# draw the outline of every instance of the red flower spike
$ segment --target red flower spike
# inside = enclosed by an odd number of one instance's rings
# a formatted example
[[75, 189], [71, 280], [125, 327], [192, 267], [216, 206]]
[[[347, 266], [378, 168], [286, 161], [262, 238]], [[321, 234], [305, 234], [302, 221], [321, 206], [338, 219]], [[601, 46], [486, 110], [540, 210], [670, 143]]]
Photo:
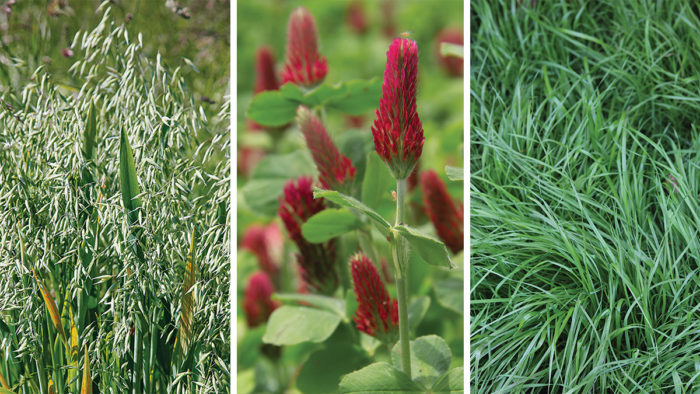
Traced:
[[394, 342], [398, 334], [398, 306], [396, 300], [391, 299], [375, 267], [369, 259], [362, 253], [358, 253], [350, 259], [351, 272], [358, 306], [354, 319], [357, 329], [388, 343]]
[[297, 112], [297, 121], [306, 141], [320, 175], [318, 180], [323, 188], [341, 191], [347, 191], [352, 184], [356, 170], [349, 158], [339, 152], [329, 136], [320, 120], [306, 107], [300, 106]]
[[245, 231], [242, 242], [242, 248], [251, 251], [258, 259], [260, 269], [266, 273], [272, 278], [276, 277], [279, 267], [280, 260], [281, 262], [283, 241], [281, 232], [274, 222], [267, 226], [257, 225], [252, 225]]
[[450, 76], [459, 77], [463, 76], [464, 61], [463, 58], [452, 56], [445, 56], [441, 54], [440, 48], [442, 43], [448, 43], [460, 45], [464, 45], [463, 36], [463, 32], [459, 29], [443, 29], [438, 35], [436, 39], [436, 52], [439, 63], [447, 72]]
[[376, 112], [377, 117], [372, 128], [372, 132], [376, 151], [382, 159], [386, 162], [396, 179], [405, 179], [409, 176], [422, 152], [422, 148], [424, 140], [422, 125], [416, 110], [416, 90], [418, 55], [416, 42], [406, 38], [396, 38], [392, 43], [387, 54], [387, 61], [382, 88], [382, 97], [380, 101], [380, 107]]
[[363, 5], [361, 1], [356, 0], [349, 3], [347, 9], [346, 20], [350, 28], [357, 34], [362, 35], [368, 31], [368, 25]]
[[257, 94], [264, 91], [273, 90], [279, 90], [279, 84], [275, 70], [275, 60], [273, 52], [270, 48], [265, 46], [266, 47], [259, 48], [256, 55], [255, 72], [256, 77], [254, 89], [254, 93]]
[[338, 286], [338, 278], [335, 266], [336, 251], [334, 239], [324, 243], [313, 244], [305, 240], [301, 232], [301, 225], [316, 213], [326, 208], [324, 199], [313, 199], [312, 178], [308, 177], [300, 177], [295, 185], [294, 180], [289, 181], [284, 187], [278, 211], [279, 215], [284, 223], [290, 237], [297, 245], [299, 252], [296, 257], [303, 280], [309, 289], [315, 292], [323, 294], [332, 294]]
[[247, 321], [249, 327], [255, 327], [267, 321], [270, 315], [280, 304], [270, 299], [274, 289], [271, 281], [267, 274], [263, 272], [257, 272], [249, 278], [244, 297], [243, 306]]
[[426, 211], [432, 222], [440, 239], [444, 241], [447, 246], [453, 253], [457, 253], [462, 250], [464, 246], [463, 233], [463, 206], [458, 210], [448, 192], [445, 184], [439, 177], [435, 171], [429, 170], [422, 173], [421, 178], [421, 184], [424, 203], [426, 207]]
[[312, 86], [323, 81], [328, 71], [326, 58], [320, 55], [318, 48], [318, 36], [316, 24], [314, 18], [306, 8], [300, 7], [293, 11], [289, 19], [287, 37], [287, 48], [286, 61], [282, 75], [282, 80], [283, 84], [289, 82], [299, 85], [306, 86]]

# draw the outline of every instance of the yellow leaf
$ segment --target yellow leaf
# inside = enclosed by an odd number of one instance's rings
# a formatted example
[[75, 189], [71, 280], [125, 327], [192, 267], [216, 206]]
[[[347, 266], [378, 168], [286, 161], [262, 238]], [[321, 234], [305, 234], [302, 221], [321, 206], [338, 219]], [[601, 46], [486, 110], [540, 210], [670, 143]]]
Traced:
[[92, 394], [92, 387], [90, 369], [89, 360], [87, 350], [87, 345], [85, 345], [84, 367], [83, 374], [81, 389], [81, 394]]
[[54, 325], [64, 342], [67, 343], [67, 340], [65, 332], [61, 322], [57, 307], [53, 298], [44, 285], [37, 276], [33, 268], [32, 271], [40, 289], [42, 296]]
[[195, 232], [193, 227], [192, 231], [190, 244], [187, 262], [183, 284], [183, 293], [181, 301], [181, 306], [180, 325], [177, 340], [180, 354], [184, 355], [189, 348], [191, 339], [194, 303], [194, 299], [191, 290], [195, 283], [196, 277], [195, 255], [194, 244]]
[[10, 388], [7, 382], [2, 374], [0, 372], [0, 384], [1, 384], [3, 388], [7, 389], [11, 389]]
[[78, 351], [79, 341], [77, 329], [74, 321], [72, 307], [71, 305], [69, 308], [70, 317], [71, 331], [71, 359], [74, 363], [78, 361]]

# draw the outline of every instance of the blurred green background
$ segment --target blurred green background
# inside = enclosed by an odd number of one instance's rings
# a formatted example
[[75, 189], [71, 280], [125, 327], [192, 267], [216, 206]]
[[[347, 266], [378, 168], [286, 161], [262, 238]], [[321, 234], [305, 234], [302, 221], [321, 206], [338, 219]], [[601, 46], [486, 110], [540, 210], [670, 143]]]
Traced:
[[230, 0], [112, 0], [108, 1], [88, 0], [26, 0], [14, 1], [0, 0], [0, 95], [4, 96], [11, 90], [19, 93], [37, 67], [45, 66], [54, 80], [69, 91], [75, 86], [68, 70], [75, 59], [65, 55], [78, 31], [90, 31], [99, 23], [102, 14], [97, 11], [99, 7], [111, 7], [114, 20], [118, 23], [126, 23], [132, 39], [136, 39], [138, 32], [142, 34], [145, 54], [154, 60], [157, 53], [161, 53], [162, 61], [172, 68], [182, 67], [181, 71], [194, 95], [196, 105], [201, 105], [209, 118], [215, 117], [224, 102], [224, 96], [228, 93], [230, 44]]

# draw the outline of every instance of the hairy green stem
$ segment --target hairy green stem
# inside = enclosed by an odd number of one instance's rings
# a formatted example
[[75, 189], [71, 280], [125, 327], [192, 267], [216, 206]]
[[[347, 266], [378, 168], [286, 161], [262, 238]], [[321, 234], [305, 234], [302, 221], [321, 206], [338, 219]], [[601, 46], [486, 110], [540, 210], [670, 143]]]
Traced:
[[[400, 344], [402, 369], [405, 374], [411, 377], [410, 340], [409, 333], [407, 308], [408, 298], [407, 290], [408, 252], [408, 246], [403, 238], [397, 236], [394, 240], [392, 247], [392, 252], [395, 264], [399, 315], [399, 322]], [[395, 225], [403, 224], [405, 215], [405, 205], [406, 183], [406, 179], [397, 179], [396, 202], [397, 200], [396, 218]]]

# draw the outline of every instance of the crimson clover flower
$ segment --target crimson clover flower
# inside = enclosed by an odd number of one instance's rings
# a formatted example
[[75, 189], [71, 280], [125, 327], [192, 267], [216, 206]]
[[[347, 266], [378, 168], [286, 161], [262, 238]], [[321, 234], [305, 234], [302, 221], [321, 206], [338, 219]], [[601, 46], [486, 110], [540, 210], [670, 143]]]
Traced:
[[338, 278], [335, 266], [336, 251], [334, 239], [324, 243], [310, 243], [302, 236], [301, 225], [307, 221], [313, 215], [325, 209], [325, 199], [314, 199], [312, 188], [313, 181], [311, 177], [300, 177], [297, 181], [291, 180], [284, 186], [283, 194], [280, 198], [279, 215], [284, 223], [290, 238], [294, 241], [298, 248], [297, 260], [303, 281], [312, 291], [323, 294], [332, 294], [338, 286]]
[[442, 55], [440, 46], [443, 42], [452, 44], [463, 45], [463, 34], [462, 30], [453, 28], [448, 28], [443, 30], [437, 35], [436, 42], [436, 52], [439, 63], [447, 72], [450, 76], [459, 77], [463, 76], [464, 59], [459, 57]]
[[271, 281], [268, 275], [264, 272], [256, 272], [249, 278], [245, 293], [243, 304], [243, 308], [245, 313], [247, 322], [249, 327], [255, 327], [267, 321], [270, 315], [280, 304], [271, 299], [274, 289]]
[[318, 35], [315, 21], [311, 13], [305, 7], [300, 7], [293, 11], [290, 17], [288, 25], [286, 62], [282, 74], [282, 83], [290, 82], [298, 85], [307, 86], [312, 86], [322, 81], [327, 73], [327, 62], [325, 57], [321, 56], [318, 50]]
[[369, 259], [361, 252], [354, 255], [350, 261], [352, 278], [358, 307], [354, 317], [357, 329], [375, 337], [390, 344], [396, 340], [398, 333], [398, 326], [399, 322], [397, 301], [390, 297], [375, 267]]
[[346, 20], [350, 28], [357, 34], [365, 34], [368, 30], [368, 24], [363, 5], [359, 0], [354, 0], [348, 4], [346, 18]]
[[274, 279], [277, 275], [279, 269], [278, 265], [282, 257], [282, 251], [283, 241], [281, 231], [275, 223], [272, 223], [267, 226], [257, 225], [252, 225], [245, 230], [242, 241], [242, 249], [246, 249], [256, 255], [260, 269]]
[[382, 88], [382, 95], [379, 108], [376, 112], [377, 117], [372, 128], [372, 132], [376, 151], [387, 164], [396, 180], [405, 179], [409, 176], [422, 152], [422, 148], [424, 140], [422, 124], [416, 112], [416, 93], [418, 54], [416, 42], [406, 38], [398, 38], [393, 41], [387, 53], [387, 60]]
[[256, 94], [264, 91], [275, 90], [279, 90], [279, 84], [275, 70], [275, 59], [271, 48], [265, 46], [260, 48], [259, 48], [256, 54], [255, 71], [256, 80], [255, 78], [254, 93]]
[[427, 213], [433, 223], [439, 238], [443, 240], [447, 246], [453, 253], [457, 253], [463, 249], [463, 206], [458, 210], [454, 202], [448, 192], [445, 184], [439, 177], [435, 171], [429, 170], [421, 173], [421, 185], [423, 198]]
[[323, 188], [342, 191], [346, 191], [352, 184], [356, 169], [349, 158], [339, 152], [337, 148], [333, 143], [320, 120], [307, 107], [299, 106], [297, 113], [297, 121], [306, 141], [320, 175], [318, 180]]

